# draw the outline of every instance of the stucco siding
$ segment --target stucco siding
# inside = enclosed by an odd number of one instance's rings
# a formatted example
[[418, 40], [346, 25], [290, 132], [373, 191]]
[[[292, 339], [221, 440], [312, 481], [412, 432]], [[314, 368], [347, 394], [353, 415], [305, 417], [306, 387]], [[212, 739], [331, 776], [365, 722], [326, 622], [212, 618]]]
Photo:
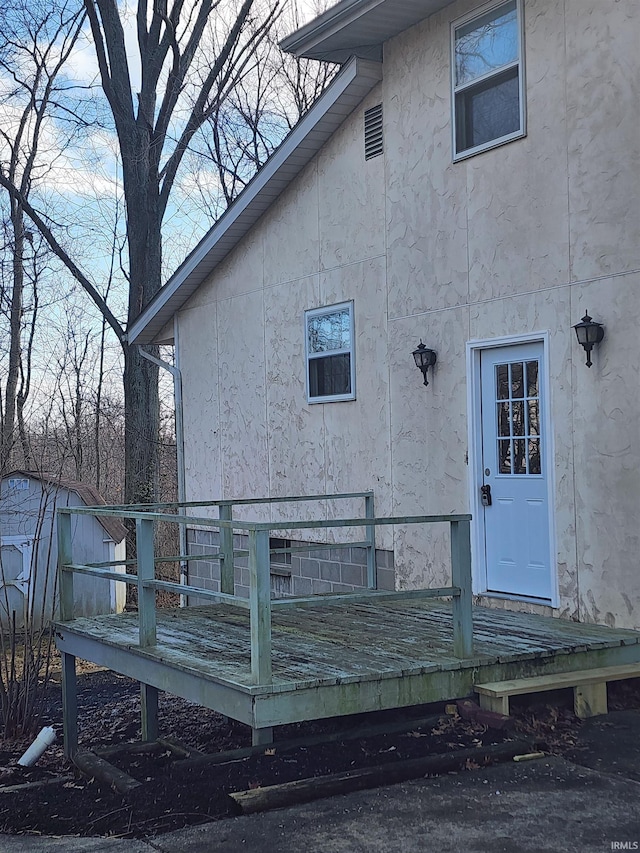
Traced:
[[571, 274], [572, 280], [582, 280], [601, 275], [636, 270], [640, 267], [640, 120], [638, 108], [638, 81], [640, 77], [640, 12], [634, 0], [604, 4], [596, 0], [567, 0], [566, 5], [567, 87], [567, 158], [569, 175]]
[[[640, 421], [635, 323], [640, 311], [640, 113], [634, 86], [640, 78], [637, 7], [631, 0], [606, 5], [596, 0], [524, 0], [527, 133], [523, 138], [453, 163], [452, 157], [450, 40], [451, 22], [481, 5], [467, 0], [449, 7], [384, 45], [384, 81], [360, 105], [245, 239], [180, 312], [180, 363], [184, 376], [188, 498], [258, 497], [374, 489], [378, 514], [467, 512], [470, 505], [468, 343], [536, 334], [547, 342], [552, 460], [551, 487], [557, 616], [640, 628], [640, 580], [638, 524]], [[303, 316], [304, 310], [354, 300], [356, 400], [312, 405], [307, 403]], [[449, 545], [445, 529], [417, 530], [380, 531], [378, 547], [393, 549], [396, 584], [402, 588], [449, 583]], [[384, 155], [365, 162], [363, 151], [363, 112], [380, 101], [384, 110]], [[588, 370], [572, 327], [586, 311], [605, 325], [606, 335]], [[439, 357], [425, 389], [410, 354], [421, 339]], [[536, 609], [536, 604], [493, 599], [494, 606]], [[299, 510], [281, 509], [279, 517], [288, 518]]]

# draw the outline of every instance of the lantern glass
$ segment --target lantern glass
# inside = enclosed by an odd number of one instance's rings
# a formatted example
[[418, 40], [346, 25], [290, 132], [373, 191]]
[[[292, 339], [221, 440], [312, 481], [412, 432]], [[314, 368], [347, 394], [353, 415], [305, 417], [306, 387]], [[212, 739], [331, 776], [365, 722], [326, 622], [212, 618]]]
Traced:
[[586, 363], [589, 368], [592, 364], [590, 354], [594, 346], [603, 340], [604, 336], [604, 328], [602, 324], [592, 320], [593, 319], [586, 312], [580, 323], [576, 324], [574, 327], [579, 344], [584, 348], [587, 354], [587, 359]]
[[412, 352], [416, 366], [421, 370], [424, 380], [424, 386], [428, 385], [427, 374], [428, 368], [436, 364], [437, 356], [434, 350], [427, 348], [421, 340], [418, 347]]

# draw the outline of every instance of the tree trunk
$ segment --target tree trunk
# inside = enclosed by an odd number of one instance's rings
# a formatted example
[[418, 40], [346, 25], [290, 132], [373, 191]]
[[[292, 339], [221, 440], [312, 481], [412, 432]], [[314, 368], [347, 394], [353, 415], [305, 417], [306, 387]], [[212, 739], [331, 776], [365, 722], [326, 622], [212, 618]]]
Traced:
[[158, 368], [142, 357], [137, 346], [126, 347], [125, 352], [124, 385], [125, 407], [125, 489], [124, 502], [128, 504], [151, 503], [156, 499], [157, 487], [157, 472], [159, 413]]
[[[125, 503], [151, 503], [157, 500], [159, 417], [158, 367], [141, 356], [138, 346], [125, 344], [124, 390], [125, 400]], [[161, 220], [159, 216], [158, 183], [150, 173], [148, 134], [141, 133], [138, 143], [139, 158], [126, 172], [125, 190], [128, 211], [135, 211], [135, 216], [129, 215], [127, 226], [130, 272], [128, 321], [129, 325], [161, 287]]]
[[15, 437], [16, 404], [19, 378], [21, 350], [21, 332], [24, 280], [23, 254], [24, 246], [24, 215], [21, 206], [12, 204], [11, 223], [14, 239], [12, 265], [12, 293], [10, 311], [10, 340], [8, 372], [4, 396], [5, 409], [3, 418], [0, 454], [0, 472], [5, 473], [11, 465]]

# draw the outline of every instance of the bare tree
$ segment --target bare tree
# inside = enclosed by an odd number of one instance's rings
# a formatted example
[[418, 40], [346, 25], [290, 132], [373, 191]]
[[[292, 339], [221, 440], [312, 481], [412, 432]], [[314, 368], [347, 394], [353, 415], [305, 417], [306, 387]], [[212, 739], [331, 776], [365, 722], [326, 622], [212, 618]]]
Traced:
[[[23, 440], [25, 435], [23, 418], [24, 408], [30, 389], [31, 369], [30, 359], [37, 314], [37, 259], [33, 251], [34, 239], [32, 232], [25, 227], [25, 201], [29, 199], [33, 185], [42, 176], [41, 155], [43, 127], [52, 104], [60, 94], [59, 80], [60, 72], [76, 42], [83, 18], [82, 11], [52, 4], [40, 8], [22, 0], [8, 14], [6, 9], [0, 30], [0, 69], [13, 86], [3, 99], [5, 106], [12, 106], [8, 123], [0, 128], [0, 140], [7, 155], [2, 172], [8, 183], [18, 191], [9, 195], [4, 245], [9, 248], [11, 260], [10, 284], [2, 293], [3, 308], [8, 319], [9, 345], [7, 372], [3, 390], [2, 422], [0, 434], [0, 472], [7, 468], [16, 440], [16, 420], [20, 423]], [[24, 323], [24, 306], [26, 266], [31, 260], [31, 282], [33, 298], [29, 322]]]
[[[229, 97], [219, 102], [207, 122], [210, 132], [199, 136], [192, 147], [191, 167], [196, 177], [194, 184], [211, 219], [216, 219], [237, 196], [326, 87], [336, 72], [337, 66], [324, 62], [299, 58], [283, 53], [278, 44], [285, 35], [301, 26], [303, 19], [300, 0], [290, 0], [280, 16], [243, 68]], [[328, 0], [318, 0], [314, 5], [315, 14], [321, 14], [329, 4]], [[214, 172], [218, 180], [209, 180]]]
[[[282, 0], [153, 0], [138, 0], [134, 16], [127, 18], [127, 8], [106, 0], [84, 0], [83, 7], [75, 6], [78, 16], [84, 12], [98, 67], [99, 93], [108, 108], [107, 130], [116, 133], [126, 216], [126, 250], [122, 256], [121, 271], [127, 287], [126, 324], [119, 319], [103, 274], [99, 280], [90, 274], [57, 221], [26, 196], [20, 183], [5, 171], [0, 173], [0, 183], [31, 220], [53, 251], [93, 300], [123, 351], [125, 426], [125, 501], [136, 503], [154, 500], [157, 490], [157, 476], [159, 409], [157, 368], [128, 344], [125, 328], [157, 292], [162, 282], [164, 224], [187, 152], [205, 153], [218, 176], [217, 199], [209, 214], [215, 219], [248, 181], [334, 74], [328, 66], [282, 56], [276, 42], [299, 23], [297, 4], [292, 0], [288, 18], [280, 18]], [[78, 126], [85, 122], [77, 103], [67, 108], [69, 124]], [[83, 0], [64, 0], [66, 10]], [[54, 107], [66, 105], [62, 96]], [[135, 33], [135, 50], [130, 38]]]
[[[151, 9], [145, 0], [139, 0], [136, 16], [139, 81], [126, 45], [126, 11], [109, 0], [85, 0], [84, 6], [97, 59], [102, 91], [108, 105], [118, 142], [127, 217], [126, 225], [127, 253], [125, 273], [128, 286], [127, 320], [131, 321], [160, 288], [162, 275], [162, 225], [181, 162], [195, 135], [233, 89], [251, 57], [266, 36], [281, 10], [278, 2], [261, 4], [256, 0], [202, 0], [195, 2], [156, 0]], [[123, 347], [124, 359], [125, 440], [125, 499], [130, 502], [147, 502], [155, 498], [158, 440], [158, 368], [141, 357], [137, 348], [128, 345], [123, 327], [91, 279], [59, 239], [53, 222], [30, 204], [20, 183], [11, 174], [1, 173], [0, 183], [11, 195], [12, 202], [26, 212], [54, 251], [99, 307]]]

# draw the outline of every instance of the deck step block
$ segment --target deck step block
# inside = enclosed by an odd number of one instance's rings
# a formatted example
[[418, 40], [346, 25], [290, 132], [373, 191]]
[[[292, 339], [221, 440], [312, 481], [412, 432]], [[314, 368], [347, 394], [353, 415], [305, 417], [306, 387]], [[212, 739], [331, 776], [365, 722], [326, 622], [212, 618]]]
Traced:
[[640, 663], [603, 667], [586, 670], [558, 673], [475, 685], [474, 689], [479, 694], [481, 708], [503, 714], [509, 714], [509, 700], [511, 696], [522, 695], [561, 689], [572, 687], [574, 691], [574, 709], [577, 716], [582, 719], [608, 713], [606, 686], [608, 682], [633, 678], [640, 678]]

